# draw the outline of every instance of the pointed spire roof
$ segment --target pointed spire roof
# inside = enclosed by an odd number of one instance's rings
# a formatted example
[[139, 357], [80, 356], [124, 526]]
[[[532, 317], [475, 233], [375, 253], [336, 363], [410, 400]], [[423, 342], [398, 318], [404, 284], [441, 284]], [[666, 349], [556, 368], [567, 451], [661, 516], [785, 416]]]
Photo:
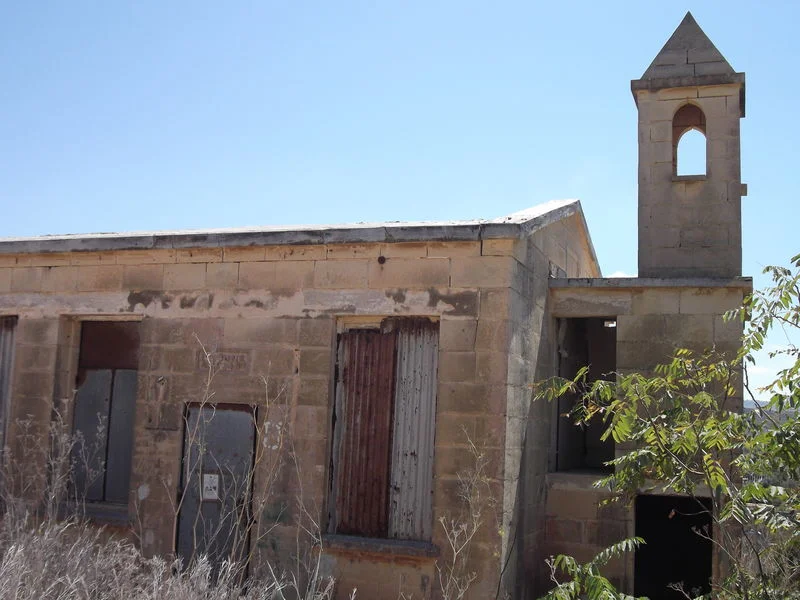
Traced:
[[632, 90], [645, 89], [653, 90], [674, 87], [684, 87], [700, 85], [714, 85], [728, 83], [744, 83], [744, 74], [736, 72], [703, 31], [689, 11], [683, 20], [639, 80], [632, 81]]

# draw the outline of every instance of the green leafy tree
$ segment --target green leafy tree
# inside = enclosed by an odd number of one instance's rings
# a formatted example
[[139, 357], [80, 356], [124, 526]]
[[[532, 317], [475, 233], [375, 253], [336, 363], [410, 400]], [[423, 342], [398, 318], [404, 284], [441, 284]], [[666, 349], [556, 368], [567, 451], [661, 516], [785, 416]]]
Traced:
[[[763, 389], [752, 392], [747, 380], [747, 365], [753, 364], [753, 352], [764, 350], [768, 334], [782, 328], [788, 341], [800, 328], [800, 255], [793, 257], [791, 267], [767, 267], [771, 285], [748, 296], [742, 308], [725, 316], [746, 322], [741, 352], [734, 357], [719, 355], [713, 348], [701, 354], [679, 349], [669, 363], [657, 367], [653, 376], [638, 374], [618, 374], [615, 382], [587, 382], [584, 369], [573, 380], [553, 379], [540, 386], [537, 396], [552, 400], [568, 393], [579, 398], [571, 415], [578, 425], [600, 418], [605, 424], [604, 439], [611, 438], [624, 452], [611, 462], [614, 472], [598, 481], [597, 486], [610, 490], [614, 502], [631, 502], [640, 491], [681, 494], [697, 500], [697, 509], [708, 514], [713, 530], [695, 532], [710, 539], [720, 561], [722, 576], [711, 584], [714, 599], [776, 600], [800, 599], [800, 419], [800, 350], [791, 342], [769, 353], [770, 360], [779, 355], [791, 365], [779, 371], [774, 381]], [[555, 588], [545, 597], [551, 600], [624, 598], [599, 573], [604, 561], [633, 550], [642, 540], [632, 540], [613, 546], [587, 565], [580, 565], [570, 557], [560, 556], [550, 560]], [[740, 412], [742, 387], [754, 409]], [[700, 597], [684, 590], [687, 598]]]

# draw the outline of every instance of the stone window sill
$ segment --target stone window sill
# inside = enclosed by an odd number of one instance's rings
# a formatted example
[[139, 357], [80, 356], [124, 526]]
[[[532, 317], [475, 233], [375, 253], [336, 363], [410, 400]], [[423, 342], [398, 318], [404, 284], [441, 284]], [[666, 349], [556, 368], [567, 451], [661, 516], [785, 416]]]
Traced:
[[585, 471], [576, 471], [554, 472], [547, 474], [547, 483], [549, 487], [561, 489], [598, 491], [594, 484], [599, 480], [608, 475], [610, 473], [599, 470], [587, 470]]
[[396, 558], [424, 560], [437, 558], [440, 554], [439, 548], [430, 542], [376, 538], [372, 538], [335, 534], [325, 534], [322, 538], [323, 551], [335, 554], [352, 554], [369, 555], [374, 558], [391, 559]]
[[81, 506], [71, 502], [61, 506], [62, 516], [73, 515], [78, 515], [99, 524], [103, 524], [113, 526], [129, 526], [131, 522], [127, 504], [120, 504], [104, 502], [87, 502]]
[[707, 180], [707, 175], [673, 175], [672, 180], [674, 182], [701, 182]]

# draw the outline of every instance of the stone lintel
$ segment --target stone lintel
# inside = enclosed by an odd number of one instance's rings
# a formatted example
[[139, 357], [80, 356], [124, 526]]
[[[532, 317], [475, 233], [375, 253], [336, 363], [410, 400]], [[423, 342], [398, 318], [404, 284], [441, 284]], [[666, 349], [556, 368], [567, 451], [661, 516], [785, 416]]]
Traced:
[[747, 290], [752, 290], [753, 282], [752, 277], [718, 278], [650, 278], [554, 278], [549, 280], [549, 288], [554, 289], [562, 289], [566, 288], [574, 291], [586, 288], [591, 293], [602, 293], [603, 289], [613, 290], [626, 289], [667, 288], [733, 288]]

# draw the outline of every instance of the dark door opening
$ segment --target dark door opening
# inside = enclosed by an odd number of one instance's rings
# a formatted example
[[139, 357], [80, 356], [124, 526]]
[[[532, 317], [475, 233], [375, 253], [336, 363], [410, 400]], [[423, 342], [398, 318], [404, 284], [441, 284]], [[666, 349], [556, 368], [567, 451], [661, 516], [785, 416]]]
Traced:
[[214, 567], [218, 568], [224, 560], [240, 560], [246, 556], [249, 544], [250, 496], [252, 487], [255, 434], [255, 416], [252, 407], [231, 405], [188, 406], [185, 423], [183, 469], [183, 496], [178, 523], [177, 551], [185, 567], [194, 558], [205, 555]]
[[634, 595], [646, 596], [651, 600], [685, 600], [687, 596], [673, 586], [680, 586], [691, 597], [710, 592], [710, 583], [712, 572], [712, 533], [709, 500], [676, 496], [639, 495], [635, 503], [635, 520], [636, 536], [643, 538], [646, 543], [637, 550], [635, 556]]

